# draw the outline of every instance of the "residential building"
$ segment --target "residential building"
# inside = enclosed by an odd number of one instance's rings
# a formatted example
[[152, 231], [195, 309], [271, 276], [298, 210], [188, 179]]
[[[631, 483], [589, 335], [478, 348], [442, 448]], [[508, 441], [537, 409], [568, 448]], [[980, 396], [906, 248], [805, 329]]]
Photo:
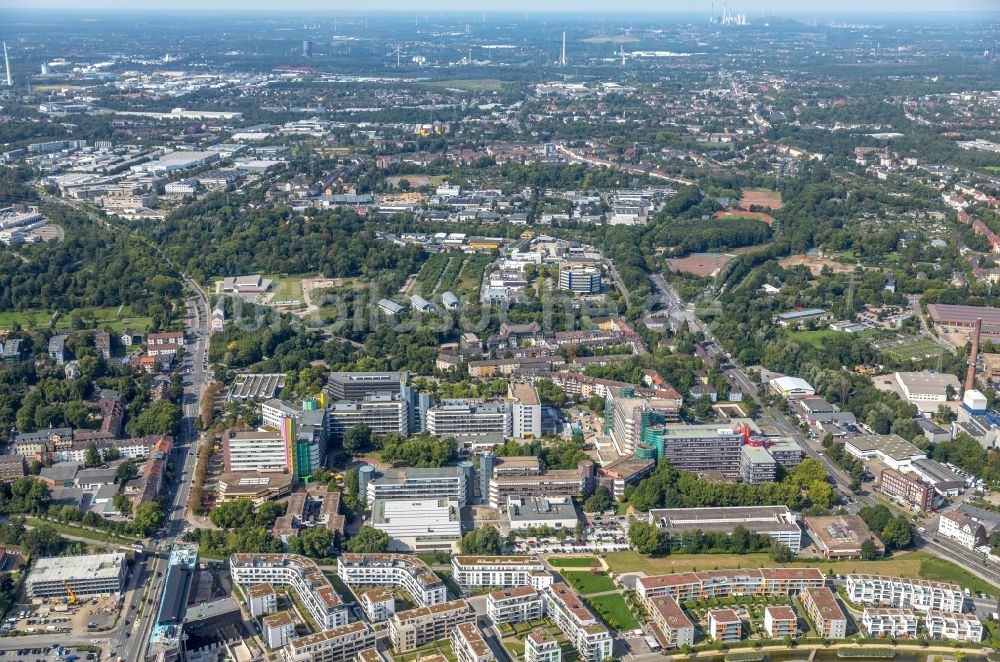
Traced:
[[466, 600], [456, 600], [431, 606], [422, 607], [395, 613], [389, 621], [389, 637], [393, 647], [397, 653], [409, 652], [426, 644], [448, 638], [455, 627], [463, 623], [475, 623], [475, 612]]
[[806, 588], [825, 586], [825, 575], [818, 568], [763, 568], [765, 569], [727, 570], [676, 573], [638, 578], [636, 584], [637, 594], [646, 603], [653, 599], [670, 596], [681, 603], [696, 599], [737, 597], [754, 595], [777, 596], [784, 597], [798, 595]]
[[251, 584], [246, 588], [247, 602], [251, 617], [256, 618], [277, 612], [277, 595], [273, 585], [266, 583], [259, 584]]
[[295, 624], [290, 611], [282, 611], [265, 616], [262, 620], [261, 632], [266, 643], [271, 649], [275, 649], [280, 648], [288, 644], [295, 637]]
[[720, 532], [731, 534], [735, 526], [741, 526], [751, 532], [767, 535], [787, 546], [795, 554], [801, 549], [801, 531], [795, 514], [785, 506], [759, 506], [754, 507], [650, 509], [648, 516], [648, 521], [673, 538], [679, 538], [688, 532], [698, 530], [704, 533], [715, 533]]
[[800, 596], [801, 605], [812, 622], [819, 637], [830, 639], [844, 639], [847, 634], [847, 618], [839, 604], [834, 593], [827, 586], [806, 588]]
[[46, 557], [37, 559], [31, 569], [26, 582], [26, 592], [29, 597], [48, 599], [67, 597], [70, 591], [76, 595], [120, 595], [124, 587], [125, 575], [125, 556], [121, 552], [67, 557]]
[[532, 384], [525, 382], [512, 381], [508, 386], [508, 396], [511, 400], [512, 430], [513, 436], [517, 438], [538, 438], [542, 436], [542, 412], [541, 401], [535, 388]]
[[447, 590], [443, 581], [421, 560], [415, 556], [396, 554], [365, 554], [343, 553], [338, 558], [338, 575], [343, 582], [350, 586], [392, 586], [404, 588], [418, 606], [431, 606], [447, 602]]
[[976, 615], [972, 613], [949, 612], [943, 611], [931, 610], [927, 612], [925, 622], [928, 634], [931, 639], [942, 639], [973, 643], [982, 641], [984, 629], [982, 624]]
[[7, 455], [0, 455], [0, 480], [7, 481], [23, 477], [26, 473], [25, 456], [14, 454]]
[[707, 612], [708, 630], [708, 637], [712, 640], [717, 642], [730, 643], [740, 641], [742, 634], [742, 621], [734, 610], [727, 608], [712, 609]]
[[528, 635], [525, 639], [525, 645], [524, 662], [561, 662], [561, 648], [557, 640], [552, 636], [543, 630], [535, 630]]
[[933, 610], [937, 611], [962, 612], [964, 599], [963, 589], [955, 584], [916, 579], [864, 574], [849, 574], [846, 580], [846, 586], [848, 597], [852, 603], [881, 607], [890, 607], [911, 608], [922, 611]]
[[648, 604], [656, 637], [663, 649], [668, 650], [676, 649], [686, 645], [690, 646], [694, 644], [695, 630], [694, 625], [674, 598], [668, 597], [651, 599]]
[[783, 639], [786, 637], [796, 638], [798, 633], [797, 616], [794, 610], [788, 606], [766, 606], [764, 617], [764, 628], [770, 638], [775, 639]]
[[300, 601], [319, 626], [325, 630], [341, 627], [348, 624], [348, 609], [325, 575], [310, 558], [293, 554], [234, 554], [230, 559], [230, 569], [233, 581], [241, 585], [265, 583], [287, 586], [294, 590]]
[[866, 607], [863, 612], [861, 624], [870, 637], [915, 638], [918, 633], [918, 618], [911, 608], [880, 608]]
[[552, 583], [552, 577], [538, 557], [532, 556], [483, 556], [457, 555], [452, 557], [452, 578], [464, 589], [472, 589], [492, 587], [503, 588], [530, 586], [539, 591]]
[[878, 486], [881, 493], [914, 512], [929, 512], [933, 509], [935, 494], [933, 487], [925, 482], [915, 473], [905, 473], [888, 468], [881, 471], [879, 478]]
[[434, 550], [453, 550], [462, 534], [459, 500], [442, 498], [417, 500], [411, 499], [373, 499], [371, 507], [371, 520], [372, 526], [390, 535], [389, 551], [416, 552]]
[[384, 587], [377, 587], [360, 592], [359, 599], [361, 606], [369, 620], [373, 622], [379, 622], [387, 620], [395, 613], [395, 598], [392, 592]]
[[546, 610], [554, 624], [564, 633], [579, 654], [579, 659], [584, 662], [597, 662], [612, 658], [612, 648], [613, 642], [610, 631], [601, 623], [572, 588], [562, 583], [555, 583], [545, 589], [543, 594], [545, 599]]
[[956, 511], [949, 511], [941, 514], [939, 521], [938, 533], [950, 539], [967, 548], [974, 548], [985, 544], [987, 537], [986, 530], [977, 520], [966, 514]]
[[495, 659], [481, 632], [474, 621], [461, 623], [453, 627], [450, 634], [452, 651], [456, 658], [456, 662], [487, 662]]
[[490, 619], [495, 624], [530, 622], [540, 620], [545, 614], [544, 601], [541, 592], [530, 586], [517, 586], [490, 592], [487, 597], [487, 612]]
[[282, 649], [282, 662], [354, 662], [355, 656], [376, 646], [376, 632], [365, 622], [354, 622], [348, 624], [294, 639]]
[[64, 363], [66, 359], [65, 350], [65, 344], [66, 336], [61, 334], [51, 336], [48, 345], [48, 354], [56, 363], [60, 365]]
[[804, 520], [808, 534], [825, 558], [832, 559], [860, 558], [862, 544], [868, 540], [873, 541], [877, 555], [885, 554], [885, 546], [880, 539], [871, 532], [867, 525], [858, 515], [807, 516]]

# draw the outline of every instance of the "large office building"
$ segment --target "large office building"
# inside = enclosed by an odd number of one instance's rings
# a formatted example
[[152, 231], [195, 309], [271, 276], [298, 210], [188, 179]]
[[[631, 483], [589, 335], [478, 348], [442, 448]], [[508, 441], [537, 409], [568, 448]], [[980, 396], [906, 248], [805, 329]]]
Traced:
[[804, 589], [799, 598], [802, 606], [813, 623], [818, 636], [829, 639], [842, 639], [846, 637], [847, 631], [847, 618], [839, 604], [833, 591], [825, 586], [820, 587], [812, 587]]
[[150, 638], [152, 643], [164, 650], [176, 650], [181, 642], [187, 611], [187, 606], [196, 571], [198, 555], [197, 547], [192, 545], [178, 545], [171, 550], [162, 592]]
[[421, 560], [415, 556], [396, 554], [365, 554], [345, 553], [338, 556], [338, 575], [343, 582], [350, 586], [392, 586], [404, 589], [418, 606], [431, 606], [447, 602], [447, 590], [443, 581]]
[[513, 436], [519, 438], [539, 438], [542, 434], [542, 410], [541, 401], [535, 388], [531, 383], [525, 382], [511, 381], [508, 386], [508, 395], [511, 400], [512, 432]]
[[291, 451], [285, 435], [280, 432], [264, 430], [256, 431], [238, 431], [228, 430], [223, 433], [223, 453], [226, 473], [243, 472], [288, 472], [292, 465]]
[[610, 631], [597, 618], [576, 592], [566, 584], [555, 583], [545, 589], [543, 593], [547, 613], [552, 621], [566, 636], [579, 654], [579, 659], [584, 662], [597, 662], [612, 658], [613, 641]]
[[475, 623], [476, 614], [467, 601], [461, 599], [431, 606], [423, 607], [395, 613], [389, 621], [389, 637], [393, 647], [397, 653], [405, 653], [416, 649], [426, 644], [448, 638], [455, 627], [463, 623]]
[[452, 557], [452, 577], [462, 589], [505, 588], [529, 586], [539, 591], [552, 583], [552, 576], [538, 557], [532, 556], [491, 556], [457, 555]]
[[42, 558], [36, 561], [28, 576], [26, 584], [27, 596], [34, 598], [54, 598], [67, 597], [70, 591], [76, 595], [116, 595], [121, 593], [125, 579], [125, 555], [120, 553], [110, 553], [79, 556]]
[[354, 401], [338, 401], [331, 404], [327, 410], [329, 421], [329, 434], [331, 441], [341, 441], [346, 431], [357, 425], [367, 425], [375, 435], [383, 435], [393, 433], [405, 435], [409, 434], [409, 405], [399, 394], [384, 394], [367, 395], [362, 399]]
[[376, 643], [376, 633], [367, 623], [359, 621], [291, 640], [282, 650], [282, 662], [353, 662], [360, 653], [374, 647]]
[[925, 482], [915, 473], [904, 473], [888, 468], [881, 471], [878, 484], [881, 493], [912, 511], [917, 512], [930, 512], [933, 508], [935, 497], [935, 492], [932, 486]]
[[852, 602], [869, 606], [911, 608], [923, 611], [933, 610], [961, 613], [965, 595], [959, 585], [933, 581], [886, 576], [861, 574], [849, 574], [846, 581], [847, 595]]
[[757, 427], [748, 419], [736, 419], [726, 424], [701, 424], [695, 425], [673, 424], [662, 421], [654, 413], [642, 412], [636, 422], [640, 437], [639, 444], [635, 448], [635, 456], [646, 459], [667, 460], [674, 468], [699, 473], [721, 473], [724, 477], [737, 478], [740, 474], [741, 450]]
[[506, 508], [510, 497], [518, 498], [529, 497], [575, 497], [588, 494], [596, 483], [596, 470], [593, 462], [589, 460], [581, 460], [576, 470], [553, 470], [545, 471], [541, 468], [538, 458], [533, 456], [517, 456], [500, 458], [490, 455], [483, 455], [488, 460], [485, 469], [481, 462], [481, 474], [484, 479], [488, 479], [486, 499], [490, 506], [496, 508]]
[[344, 626], [348, 623], [348, 609], [325, 575], [311, 559], [293, 554], [235, 554], [230, 559], [230, 568], [233, 581], [243, 586], [265, 583], [287, 586], [294, 590], [300, 601], [323, 630], [328, 630]]
[[453, 550], [462, 534], [461, 527], [460, 507], [457, 499], [375, 499], [371, 506], [371, 520], [372, 526], [390, 535], [389, 551], [416, 552], [424, 552], [434, 550]]
[[661, 531], [668, 534], [673, 538], [680, 538], [686, 533], [697, 530], [710, 534], [720, 532], [731, 534], [735, 526], [741, 526], [751, 532], [767, 535], [787, 546], [793, 553], [797, 553], [801, 548], [802, 533], [795, 514], [785, 506], [759, 506], [753, 507], [703, 508], [650, 509], [647, 519]]
[[276, 399], [272, 399], [262, 403], [261, 410], [263, 427], [280, 432], [285, 438], [291, 460], [291, 468], [297, 478], [302, 479], [312, 475], [315, 470], [326, 465], [327, 445], [329, 437], [329, 416], [327, 411], [320, 407], [317, 399], [303, 400], [301, 408]]
[[562, 265], [559, 270], [558, 281], [559, 289], [569, 290], [577, 294], [596, 294], [602, 292], [602, 274], [598, 268], [591, 266], [584, 266]]
[[327, 383], [323, 389], [324, 393], [335, 400], [360, 400], [370, 395], [383, 394], [397, 394], [401, 393], [401, 387], [407, 380], [407, 372], [333, 372], [328, 377]]
[[490, 592], [487, 597], [487, 613], [492, 622], [497, 625], [509, 623], [533, 622], [541, 619], [545, 613], [544, 599], [539, 591], [530, 586], [519, 586]]
[[696, 599], [737, 597], [759, 595], [785, 597], [799, 595], [805, 588], [825, 586], [825, 575], [818, 568], [763, 568], [765, 569], [727, 570], [676, 573], [638, 578], [636, 585], [638, 596], [645, 602], [656, 598], [671, 597], [681, 603]]
[[468, 482], [474, 480], [462, 467], [442, 467], [440, 468], [410, 468], [395, 470], [386, 470], [376, 477], [368, 480], [365, 487], [367, 503], [372, 504], [377, 500], [412, 500], [445, 499], [458, 501], [460, 507], [467, 505], [468, 489]]
[[499, 444], [513, 435], [511, 405], [505, 402], [490, 402], [477, 404], [469, 400], [447, 400], [428, 408], [426, 414], [426, 428], [431, 434], [446, 438], [453, 437], [459, 442], [471, 446]]
[[744, 444], [741, 449], [739, 471], [742, 482], [750, 484], [758, 484], [770, 482], [774, 482], [777, 474], [777, 463], [765, 447], [751, 444]]
[[638, 455], [638, 449], [643, 443], [643, 430], [650, 427], [680, 420], [680, 404], [677, 398], [654, 398], [637, 396], [634, 387], [608, 389], [605, 401], [605, 426], [621, 456]]
[[916, 638], [918, 631], [918, 618], [911, 608], [880, 608], [866, 607], [863, 612], [861, 624], [870, 637]]

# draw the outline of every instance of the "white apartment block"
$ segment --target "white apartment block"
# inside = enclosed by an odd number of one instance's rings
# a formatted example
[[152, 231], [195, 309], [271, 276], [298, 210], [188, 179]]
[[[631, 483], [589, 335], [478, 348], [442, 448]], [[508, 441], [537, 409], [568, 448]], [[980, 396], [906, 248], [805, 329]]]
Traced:
[[917, 579], [861, 574], [852, 574], [847, 576], [846, 585], [848, 596], [853, 603], [873, 606], [906, 608], [910, 607], [922, 611], [933, 610], [962, 613], [964, 598], [963, 590], [958, 585]]
[[452, 556], [452, 574], [455, 581], [464, 589], [489, 588], [502, 588], [528, 586], [540, 591], [553, 583], [552, 575], [547, 571], [539, 558], [532, 556], [460, 556]]
[[727, 608], [709, 610], [707, 614], [708, 622], [708, 637], [713, 641], [727, 643], [737, 642], [742, 638], [742, 624], [741, 620], [734, 610]]
[[541, 438], [541, 422], [542, 416], [540, 399], [536, 390], [532, 384], [523, 382], [510, 382], [508, 389], [508, 394], [512, 401], [512, 432], [514, 437], [521, 438]]
[[862, 625], [865, 631], [872, 637], [914, 638], [918, 635], [918, 618], [911, 608], [876, 608], [866, 607], [862, 615]]
[[363, 610], [371, 622], [378, 622], [388, 620], [395, 612], [395, 599], [392, 592], [383, 587], [378, 587], [361, 592], [359, 599]]
[[813, 623], [818, 636], [832, 639], [844, 639], [847, 634], [847, 618], [839, 604], [833, 591], [827, 587], [806, 588], [800, 596], [800, 602]]
[[926, 617], [926, 625], [929, 636], [933, 639], [942, 639], [976, 643], [981, 642], [983, 635], [983, 625], [975, 615], [971, 613], [966, 614], [933, 610], [928, 610]]
[[338, 575], [346, 585], [383, 586], [395, 586], [405, 589], [419, 606], [427, 607], [447, 602], [447, 589], [443, 582], [425, 563], [415, 556], [392, 554], [360, 554], [346, 553], [338, 557]]
[[662, 637], [658, 637], [662, 646], [667, 650], [680, 648], [685, 645], [693, 645], [695, 633], [694, 625], [674, 598], [665, 597], [651, 600], [648, 605], [654, 625]]
[[223, 436], [223, 450], [226, 473], [258, 471], [262, 472], [284, 472], [289, 470], [291, 461], [289, 444], [281, 433], [270, 431], [226, 431]]
[[286, 645], [294, 638], [295, 632], [295, 623], [289, 611], [281, 611], [267, 616], [262, 619], [262, 626], [261, 631], [267, 645], [272, 649], [277, 649]]
[[454, 627], [451, 632], [451, 648], [458, 662], [488, 662], [495, 659], [481, 632], [473, 621], [462, 623]]
[[765, 606], [764, 628], [770, 638], [775, 639], [782, 639], [786, 637], [796, 637], [798, 633], [797, 616], [793, 609], [788, 606]]
[[535, 589], [529, 586], [519, 586], [495, 591], [488, 594], [487, 599], [487, 614], [494, 624], [529, 622], [539, 620], [545, 615], [545, 607], [542, 595]]
[[272, 585], [267, 583], [250, 585], [246, 590], [251, 617], [255, 618], [276, 612], [277, 610], [277, 595]]
[[546, 611], [553, 622], [566, 636], [579, 653], [579, 659], [583, 662], [597, 662], [612, 658], [613, 639], [610, 632], [594, 615], [572, 588], [562, 583], [556, 583], [544, 589]]
[[525, 639], [525, 647], [524, 662], [561, 662], [561, 649], [556, 639], [542, 630], [536, 630], [528, 635]]
[[356, 655], [367, 649], [374, 647], [376, 643], [376, 634], [368, 624], [363, 622], [356, 622], [336, 628], [326, 630], [292, 640], [282, 650], [282, 662], [353, 662]]
[[397, 653], [409, 652], [426, 644], [448, 638], [455, 627], [463, 623], [474, 623], [476, 617], [474, 611], [467, 601], [461, 599], [450, 602], [398, 612], [389, 621], [389, 637], [393, 647]]
[[234, 554], [229, 561], [233, 581], [242, 586], [265, 583], [288, 586], [294, 590], [302, 603], [322, 629], [329, 630], [347, 625], [349, 612], [347, 607], [324, 574], [312, 560], [302, 556], [291, 554]]

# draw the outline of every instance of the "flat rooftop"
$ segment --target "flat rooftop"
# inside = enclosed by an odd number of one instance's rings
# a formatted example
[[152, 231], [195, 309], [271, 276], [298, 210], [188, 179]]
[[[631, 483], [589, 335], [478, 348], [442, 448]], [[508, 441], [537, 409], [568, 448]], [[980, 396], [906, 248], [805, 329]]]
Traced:
[[862, 453], [879, 452], [890, 458], [898, 461], [922, 457], [927, 455], [911, 443], [899, 436], [894, 434], [887, 435], [866, 435], [848, 438], [845, 443], [855, 448]]
[[753, 532], [778, 531], [801, 531], [794, 514], [786, 506], [762, 506], [756, 507], [706, 508], [653, 509], [649, 511], [650, 520], [661, 529], [675, 533], [699, 529], [707, 533], [722, 532], [731, 533], [734, 526], [739, 525]]
[[63, 582], [83, 578], [90, 579], [115, 578], [120, 575], [125, 558], [123, 553], [109, 553], [79, 556], [39, 558], [30, 572], [30, 582]]
[[513, 382], [510, 386], [512, 396], [518, 400], [522, 405], [540, 405], [540, 401], [537, 392], [533, 386], [527, 383], [519, 382]]

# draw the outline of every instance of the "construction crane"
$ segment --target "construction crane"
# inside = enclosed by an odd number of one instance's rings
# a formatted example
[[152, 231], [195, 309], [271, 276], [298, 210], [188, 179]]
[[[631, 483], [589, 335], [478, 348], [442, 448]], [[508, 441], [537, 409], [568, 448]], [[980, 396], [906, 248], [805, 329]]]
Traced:
[[71, 605], [76, 604], [77, 600], [77, 597], [73, 591], [68, 581], [64, 581], [64, 586], [67, 592], [66, 604]]

